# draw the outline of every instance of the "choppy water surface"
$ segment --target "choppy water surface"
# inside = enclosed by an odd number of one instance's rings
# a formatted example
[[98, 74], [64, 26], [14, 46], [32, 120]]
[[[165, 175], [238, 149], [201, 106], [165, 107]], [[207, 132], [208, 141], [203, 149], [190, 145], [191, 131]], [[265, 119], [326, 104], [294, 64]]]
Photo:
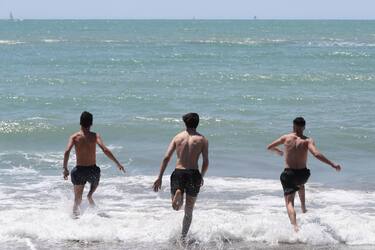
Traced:
[[[0, 222], [0, 242], [5, 247], [19, 249], [72, 249], [175, 248], [174, 240], [179, 232], [182, 213], [172, 211], [169, 202], [168, 175], [174, 167], [167, 169], [163, 193], [153, 194], [150, 188], [169, 140], [184, 127], [179, 118], [186, 112], [195, 111], [201, 114], [200, 131], [210, 139], [211, 164], [206, 183], [199, 198], [191, 231], [195, 244], [189, 247], [199, 249], [222, 248], [236, 249], [257, 248], [290, 248], [371, 249], [375, 244], [374, 188], [375, 116], [375, 34], [373, 21], [30, 21], [19, 22], [0, 21]], [[128, 168], [128, 177], [120, 176], [108, 160], [99, 154], [98, 163], [102, 168], [102, 184], [97, 193], [99, 211], [87, 209], [80, 220], [69, 220], [72, 199], [71, 184], [61, 180], [62, 153], [69, 135], [78, 129], [78, 118], [83, 109], [94, 113], [94, 130], [100, 132], [113, 151]], [[266, 152], [266, 144], [291, 129], [291, 120], [301, 114], [308, 120], [306, 134], [313, 137], [322, 151], [333, 160], [343, 164], [344, 171], [338, 174], [314, 159], [310, 159], [311, 183], [307, 186], [308, 214], [297, 213], [303, 229], [294, 235], [289, 227], [278, 177], [283, 166], [282, 159]]]

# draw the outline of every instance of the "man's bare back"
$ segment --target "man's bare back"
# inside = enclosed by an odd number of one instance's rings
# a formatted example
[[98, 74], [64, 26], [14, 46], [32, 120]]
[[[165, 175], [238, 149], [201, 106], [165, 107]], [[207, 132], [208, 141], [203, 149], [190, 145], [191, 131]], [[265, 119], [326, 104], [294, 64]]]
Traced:
[[198, 163], [199, 157], [203, 151], [204, 147], [207, 142], [206, 138], [197, 132], [195, 131], [184, 131], [175, 136], [174, 141], [176, 149], [177, 159], [176, 165], [176, 169], [198, 169]]
[[96, 165], [96, 150], [97, 138], [97, 134], [93, 132], [88, 131], [90, 132], [85, 133], [82, 131], [80, 131], [72, 135], [72, 137], [75, 149], [76, 155], [76, 165], [81, 166], [91, 166]]
[[295, 134], [296, 133], [293, 133], [282, 136], [284, 137], [284, 153], [286, 168], [301, 169], [306, 168], [306, 166], [308, 151], [310, 140], [308, 137], [304, 136], [300, 137]]

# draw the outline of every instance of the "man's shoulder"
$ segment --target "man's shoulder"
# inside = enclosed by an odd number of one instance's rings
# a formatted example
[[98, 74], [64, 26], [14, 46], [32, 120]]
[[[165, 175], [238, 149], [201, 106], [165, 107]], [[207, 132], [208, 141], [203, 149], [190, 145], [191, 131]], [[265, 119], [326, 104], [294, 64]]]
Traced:
[[178, 133], [174, 136], [174, 139], [176, 139], [186, 136], [186, 131], [182, 131]]
[[69, 138], [69, 140], [73, 142], [74, 145], [77, 141], [78, 141], [80, 136], [80, 132], [75, 132], [77, 133], [73, 133]]
[[207, 142], [208, 142], [208, 140], [203, 134], [199, 134], [199, 135], [201, 138], [203, 140]]
[[174, 140], [183, 139], [185, 139], [189, 137], [190, 136], [194, 136], [193, 137], [198, 139], [201, 140], [205, 140], [207, 141], [206, 137], [203, 135], [197, 132], [196, 133], [191, 135], [191, 134], [189, 135], [189, 133], [185, 131], [183, 131], [179, 132], [179, 133], [175, 135]]
[[101, 138], [99, 134], [95, 132], [90, 131], [90, 140], [95, 141], [96, 141], [99, 139], [97, 138]]
[[311, 137], [309, 137], [305, 136], [304, 139], [305, 140], [308, 142], [314, 142], [313, 138]]
[[199, 133], [197, 133], [197, 140], [200, 144], [205, 145], [207, 144], [208, 146], [208, 139], [203, 135]]
[[207, 140], [205, 136], [202, 134], [198, 132], [195, 132], [197, 133], [193, 136], [195, 136], [200, 140], [206, 141]]
[[296, 138], [296, 135], [293, 133], [287, 133], [289, 134], [285, 134], [280, 137], [283, 139], [289, 139]]
[[81, 135], [80, 131], [74, 133], [69, 137], [75, 139], [76, 138], [80, 136], [81, 136]]
[[[81, 131], [79, 131], [71, 135], [71, 137], [73, 140], [85, 137], [84, 133], [83, 135]], [[95, 137], [95, 138], [100, 135], [94, 132], [90, 131], [89, 135], [91, 137]], [[87, 135], [86, 136], [87, 138]]]

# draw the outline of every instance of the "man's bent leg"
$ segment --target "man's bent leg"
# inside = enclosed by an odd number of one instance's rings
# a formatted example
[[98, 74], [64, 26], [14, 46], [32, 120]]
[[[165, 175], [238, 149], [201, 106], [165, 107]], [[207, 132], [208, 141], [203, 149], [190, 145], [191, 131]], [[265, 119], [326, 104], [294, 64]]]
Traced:
[[294, 230], [297, 231], [298, 231], [298, 228], [296, 218], [296, 213], [294, 207], [294, 203], [295, 193], [293, 193], [285, 196], [285, 202], [289, 218], [292, 225], [294, 226]]
[[81, 201], [82, 203], [82, 196], [84, 188], [84, 185], [74, 185], [74, 193], [75, 197], [74, 199], [73, 214], [77, 216], [80, 214], [80, 210], [79, 212]]
[[87, 195], [87, 196], [90, 206], [94, 207], [95, 205], [95, 203], [92, 197], [93, 194], [96, 190], [98, 186], [98, 183], [93, 183], [90, 185], [90, 189]]
[[185, 213], [183, 221], [182, 234], [182, 238], [185, 238], [188, 232], [192, 221], [193, 213], [194, 206], [196, 201], [197, 197], [193, 197], [188, 195], [186, 195], [185, 209]]
[[172, 206], [174, 210], [179, 211], [183, 204], [183, 194], [181, 190], [179, 189], [177, 189], [174, 195], [173, 197], [172, 195]]
[[302, 185], [298, 187], [300, 188], [298, 191], [299, 196], [301, 203], [301, 208], [303, 213], [306, 213], [307, 212], [305, 202], [305, 187], [306, 186]]

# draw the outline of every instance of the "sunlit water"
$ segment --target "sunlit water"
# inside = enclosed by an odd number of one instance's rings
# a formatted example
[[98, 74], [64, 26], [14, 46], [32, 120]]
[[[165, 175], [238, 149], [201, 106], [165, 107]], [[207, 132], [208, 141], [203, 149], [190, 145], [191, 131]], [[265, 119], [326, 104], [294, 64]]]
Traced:
[[[209, 138], [211, 164], [205, 184], [197, 202], [190, 236], [194, 242], [188, 247], [198, 249], [245, 249], [249, 248], [294, 249], [372, 249], [375, 244], [375, 173], [373, 159], [375, 148], [374, 122], [375, 112], [375, 34], [373, 21], [104, 21], [30, 21], [14, 22], [0, 21], [0, 243], [3, 248], [24, 249], [174, 249], [180, 230], [183, 213], [171, 210], [168, 178], [173, 168], [174, 160], [166, 173], [162, 192], [157, 194], [151, 191], [152, 182], [157, 174], [160, 161], [171, 138], [182, 129], [181, 115], [194, 110], [201, 115], [200, 131]], [[96, 194], [98, 209], [90, 209], [84, 201], [82, 217], [78, 220], [71, 219], [72, 185], [61, 178], [62, 156], [68, 136], [79, 128], [78, 119], [83, 109], [94, 113], [94, 128], [128, 169], [128, 176], [122, 176], [100, 152], [97, 163], [102, 169], [101, 185]], [[308, 214], [301, 214], [297, 201], [297, 216], [302, 228], [298, 234], [293, 233], [285, 211], [279, 175], [283, 167], [282, 159], [265, 151], [267, 143], [291, 130], [291, 120], [302, 114], [307, 120], [306, 135], [314, 137], [319, 148], [331, 159], [343, 165], [343, 171], [339, 174], [311, 157], [309, 166], [313, 172], [307, 190]], [[73, 157], [69, 167], [75, 166]]]

